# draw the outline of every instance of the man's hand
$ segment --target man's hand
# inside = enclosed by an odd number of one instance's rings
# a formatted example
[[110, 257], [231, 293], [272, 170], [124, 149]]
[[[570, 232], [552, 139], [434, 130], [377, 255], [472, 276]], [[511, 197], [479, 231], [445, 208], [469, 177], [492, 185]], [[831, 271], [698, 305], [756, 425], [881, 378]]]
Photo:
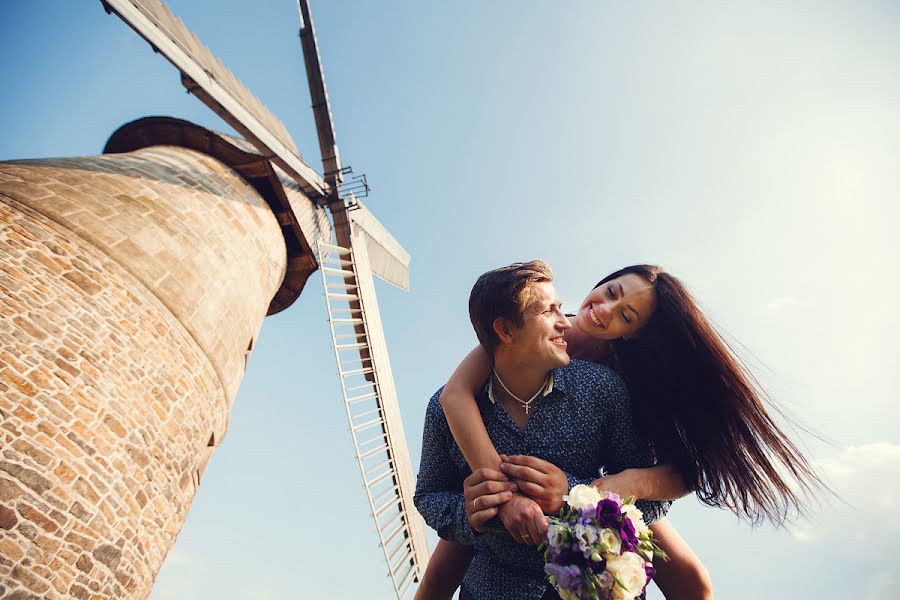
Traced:
[[540, 543], [545, 539], [548, 528], [548, 522], [541, 509], [536, 502], [524, 496], [517, 495], [499, 508], [499, 515], [500, 519], [516, 543], [523, 543], [529, 545], [535, 545]]
[[502, 462], [500, 466], [503, 473], [516, 480], [520, 491], [536, 502], [544, 513], [551, 514], [557, 513], [563, 505], [562, 496], [568, 493], [568, 480], [564, 472], [550, 462], [531, 456], [517, 455], [513, 456], [501, 455]]
[[498, 514], [498, 507], [512, 498], [512, 493], [517, 490], [517, 486], [501, 473], [492, 469], [482, 468], [477, 470], [464, 481], [464, 496], [468, 520], [473, 529], [478, 532], [483, 532], [484, 524]]

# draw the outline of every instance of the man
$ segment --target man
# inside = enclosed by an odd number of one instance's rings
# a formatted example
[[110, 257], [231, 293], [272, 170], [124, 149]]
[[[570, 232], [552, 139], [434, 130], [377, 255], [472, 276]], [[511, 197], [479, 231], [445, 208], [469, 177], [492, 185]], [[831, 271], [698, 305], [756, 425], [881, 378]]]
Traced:
[[[500, 454], [515, 455], [514, 463], [506, 467], [507, 474], [522, 482], [522, 492], [508, 499], [509, 492], [516, 489], [501, 473], [485, 468], [472, 473], [451, 434], [439, 402], [440, 389], [431, 399], [426, 414], [421, 464], [414, 503], [427, 522], [442, 538], [476, 546], [474, 556], [463, 583], [460, 600], [546, 599], [559, 598], [544, 578], [542, 555], [535, 549], [547, 528], [545, 514], [556, 513], [562, 505], [562, 496], [575, 484], [592, 482], [603, 465], [613, 473], [631, 467], [653, 466], [651, 449], [637, 437], [632, 426], [627, 392], [621, 379], [607, 367], [579, 361], [569, 361], [563, 334], [570, 326], [553, 287], [551, 269], [539, 260], [502, 267], [479, 277], [469, 298], [470, 317], [481, 345], [494, 357], [495, 372], [476, 399], [489, 436]], [[485, 522], [496, 513], [510, 535], [485, 532]], [[663, 515], [660, 503], [643, 503], [647, 523]]]

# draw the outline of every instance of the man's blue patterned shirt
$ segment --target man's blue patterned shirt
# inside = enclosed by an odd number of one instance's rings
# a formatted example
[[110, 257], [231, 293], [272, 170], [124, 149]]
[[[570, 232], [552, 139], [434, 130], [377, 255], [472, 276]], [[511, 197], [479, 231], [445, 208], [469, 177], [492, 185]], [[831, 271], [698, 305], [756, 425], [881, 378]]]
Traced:
[[[550, 461], [566, 473], [570, 487], [596, 479], [602, 466], [610, 474], [632, 467], [651, 467], [655, 462], [650, 445], [638, 436], [633, 426], [627, 389], [619, 376], [606, 366], [574, 360], [568, 366], [554, 370], [552, 391], [537, 401], [524, 431], [520, 430], [501, 405], [489, 401], [487, 384], [476, 399], [488, 433], [499, 453], [530, 455]], [[468, 523], [463, 496], [463, 481], [472, 473], [451, 433], [439, 401], [440, 389], [431, 399], [426, 411], [421, 462], [414, 502], [419, 512], [441, 538], [475, 546], [475, 555], [462, 584], [478, 600], [539, 600], [548, 585], [544, 577], [542, 556], [535, 547], [517, 543], [507, 536], [496, 534], [476, 534]], [[638, 501], [648, 525], [664, 515], [670, 503]]]

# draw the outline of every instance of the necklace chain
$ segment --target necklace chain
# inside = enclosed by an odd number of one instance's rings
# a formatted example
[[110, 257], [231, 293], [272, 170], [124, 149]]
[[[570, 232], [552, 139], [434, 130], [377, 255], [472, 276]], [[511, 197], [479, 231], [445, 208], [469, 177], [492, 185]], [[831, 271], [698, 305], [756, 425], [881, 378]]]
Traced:
[[508, 387], [504, 383], [495, 369], [494, 368], [493, 374], [504, 390], [524, 408], [526, 415], [529, 413], [530, 405], [546, 388], [550, 376], [549, 374], [542, 385], [534, 395], [528, 400], [523, 400], [510, 391]]

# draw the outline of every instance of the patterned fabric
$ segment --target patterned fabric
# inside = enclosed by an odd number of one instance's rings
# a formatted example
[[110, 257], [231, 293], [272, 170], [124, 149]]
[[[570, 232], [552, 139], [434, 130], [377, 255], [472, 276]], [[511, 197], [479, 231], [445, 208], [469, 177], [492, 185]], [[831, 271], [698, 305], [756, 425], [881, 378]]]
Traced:
[[[489, 401], [487, 383], [476, 399], [487, 431], [499, 453], [537, 456], [554, 464], [566, 473], [570, 487], [595, 480], [602, 466], [610, 474], [632, 467], [649, 467], [654, 465], [651, 447], [634, 432], [627, 390], [621, 378], [606, 366], [573, 360], [568, 366], [553, 371], [553, 389], [536, 402], [525, 430], [521, 431], [500, 404]], [[439, 391], [431, 398], [426, 412], [421, 462], [414, 502], [425, 520], [442, 538], [475, 546], [475, 555], [464, 580], [465, 588], [478, 600], [540, 599], [547, 585], [544, 575], [542, 557], [535, 547], [516, 543], [506, 535], [476, 534], [468, 523], [462, 490], [464, 479], [472, 473], [451, 433], [439, 401]], [[649, 524], [664, 516], [671, 503], [642, 501], [637, 503]]]

